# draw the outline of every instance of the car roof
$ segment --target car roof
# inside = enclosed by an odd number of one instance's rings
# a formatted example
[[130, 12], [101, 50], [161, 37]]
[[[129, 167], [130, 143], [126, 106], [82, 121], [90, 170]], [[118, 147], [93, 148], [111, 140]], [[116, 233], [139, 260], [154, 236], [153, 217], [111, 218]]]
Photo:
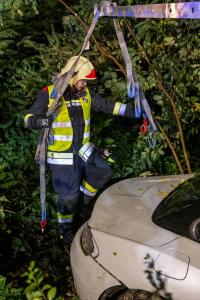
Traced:
[[112, 185], [102, 192], [98, 198], [95, 204], [92, 215], [89, 221], [89, 226], [95, 229], [140, 243], [150, 246], [157, 247], [162, 246], [180, 237], [176, 234], [155, 225], [152, 221], [151, 217], [155, 209], [162, 199], [166, 197], [171, 191], [181, 183], [194, 175], [190, 174], [185, 174], [183, 175], [155, 176], [151, 177], [136, 177], [122, 180]]

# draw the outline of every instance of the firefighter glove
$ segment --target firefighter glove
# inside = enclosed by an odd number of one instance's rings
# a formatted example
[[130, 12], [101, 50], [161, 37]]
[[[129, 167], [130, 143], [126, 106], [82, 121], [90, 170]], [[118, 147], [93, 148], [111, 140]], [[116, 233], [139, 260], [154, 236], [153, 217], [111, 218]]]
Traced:
[[38, 130], [44, 128], [50, 128], [51, 126], [52, 120], [51, 122], [51, 117], [47, 117], [49, 118], [42, 116], [30, 116], [28, 120], [28, 127], [31, 129]]

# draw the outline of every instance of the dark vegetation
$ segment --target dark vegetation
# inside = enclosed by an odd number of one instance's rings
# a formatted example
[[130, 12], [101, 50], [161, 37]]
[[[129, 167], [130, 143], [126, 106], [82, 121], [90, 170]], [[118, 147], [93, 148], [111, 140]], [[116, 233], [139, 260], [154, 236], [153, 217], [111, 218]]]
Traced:
[[[47, 196], [49, 224], [46, 231], [42, 236], [39, 226], [40, 215], [38, 167], [35, 165], [33, 157], [37, 142], [38, 133], [32, 132], [24, 128], [23, 119], [27, 108], [34, 100], [37, 91], [51, 82], [52, 75], [60, 70], [71, 56], [78, 54], [86, 33], [86, 27], [90, 25], [92, 18], [94, 1], [88, 0], [71, 1], [53, 0], [42, 1], [34, 0], [0, 0], [0, 107], [1, 114], [0, 131], [0, 278], [0, 300], [7, 299], [75, 299], [69, 265], [69, 257], [60, 245], [55, 219], [56, 205], [56, 198], [48, 178]], [[200, 87], [199, 78], [200, 74], [199, 53], [199, 20], [142, 20], [122, 19], [121, 23], [136, 72], [156, 118], [160, 130], [156, 147], [152, 149], [148, 148], [147, 137], [139, 134], [140, 119], [135, 121], [99, 114], [93, 115], [93, 141], [97, 146], [105, 147], [112, 153], [114, 177], [137, 176], [144, 172], [159, 175], [198, 172], [200, 168], [199, 145], [200, 141], [199, 137], [200, 125], [199, 121], [200, 109], [199, 95]], [[116, 38], [112, 21], [104, 18], [100, 20], [92, 38], [90, 50], [83, 54], [93, 62], [97, 71], [98, 81], [93, 84], [96, 91], [115, 101], [129, 102], [126, 93], [125, 68]], [[120, 5], [137, 4], [134, 0], [117, 0]], [[156, 1], [143, 1], [144, 4]]]

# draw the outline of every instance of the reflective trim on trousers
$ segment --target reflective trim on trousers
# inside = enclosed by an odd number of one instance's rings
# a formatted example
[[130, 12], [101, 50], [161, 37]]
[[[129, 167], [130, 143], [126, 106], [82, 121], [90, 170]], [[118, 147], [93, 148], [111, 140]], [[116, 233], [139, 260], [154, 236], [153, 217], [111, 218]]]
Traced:
[[73, 221], [73, 219], [57, 218], [57, 222], [60, 223], [72, 223]]
[[65, 215], [61, 214], [63, 213], [57, 212], [57, 219], [58, 223], [71, 223], [73, 222], [73, 218], [74, 214]]
[[97, 192], [91, 192], [89, 191], [81, 185], [80, 188], [81, 191], [86, 195], [91, 196], [95, 196]]
[[82, 186], [90, 192], [95, 193], [97, 192], [97, 189], [96, 189], [87, 182], [84, 180], [83, 179]]

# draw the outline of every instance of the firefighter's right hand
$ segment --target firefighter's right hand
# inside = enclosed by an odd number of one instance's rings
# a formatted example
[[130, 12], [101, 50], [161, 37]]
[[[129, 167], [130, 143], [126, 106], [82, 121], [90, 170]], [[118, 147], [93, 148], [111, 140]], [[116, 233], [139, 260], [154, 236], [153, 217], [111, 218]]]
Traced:
[[38, 130], [44, 128], [50, 128], [52, 123], [51, 118], [51, 117], [36, 116], [34, 115], [35, 116], [30, 116], [28, 120], [28, 127], [31, 129]]

